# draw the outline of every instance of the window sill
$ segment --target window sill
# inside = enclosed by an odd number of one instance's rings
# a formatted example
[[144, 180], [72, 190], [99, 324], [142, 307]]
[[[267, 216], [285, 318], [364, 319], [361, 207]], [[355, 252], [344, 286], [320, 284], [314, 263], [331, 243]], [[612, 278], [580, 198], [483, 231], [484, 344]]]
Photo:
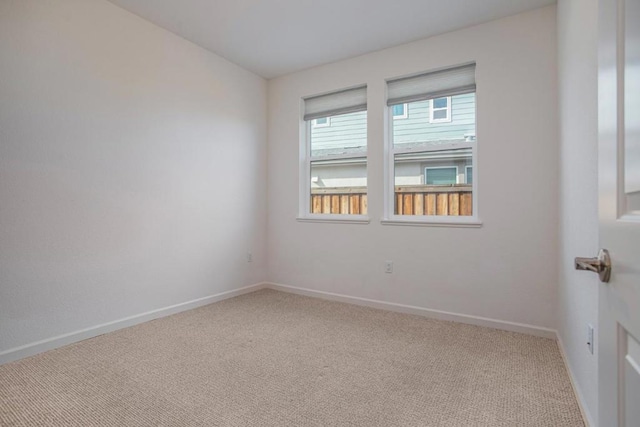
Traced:
[[322, 223], [331, 223], [354, 224], [369, 224], [370, 220], [368, 216], [354, 215], [345, 215], [328, 214], [320, 216], [321, 215], [315, 216], [298, 217], [295, 219], [299, 222]]
[[406, 219], [401, 217], [396, 219], [385, 219], [381, 220], [381, 225], [402, 226], [414, 226], [437, 227], [469, 228], [481, 228], [483, 224], [479, 219], [475, 218], [462, 219], [459, 217], [432, 218], [426, 219]]

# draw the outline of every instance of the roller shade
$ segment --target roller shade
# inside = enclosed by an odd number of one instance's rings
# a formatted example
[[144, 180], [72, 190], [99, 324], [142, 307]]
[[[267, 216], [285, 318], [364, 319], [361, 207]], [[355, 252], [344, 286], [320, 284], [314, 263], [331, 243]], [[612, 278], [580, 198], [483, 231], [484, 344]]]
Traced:
[[319, 118], [367, 110], [367, 86], [362, 86], [356, 88], [339, 91], [324, 95], [306, 98], [304, 100], [304, 120], [306, 121]]
[[475, 70], [476, 66], [475, 63], [422, 74], [415, 76], [396, 79], [387, 82], [388, 88], [388, 106], [404, 103], [475, 92], [476, 88], [475, 79]]

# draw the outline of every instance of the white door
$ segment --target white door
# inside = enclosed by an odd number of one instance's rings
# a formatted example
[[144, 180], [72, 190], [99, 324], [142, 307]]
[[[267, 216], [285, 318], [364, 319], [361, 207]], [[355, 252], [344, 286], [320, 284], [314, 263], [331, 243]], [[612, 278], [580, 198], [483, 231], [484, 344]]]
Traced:
[[599, 295], [599, 427], [640, 427], [640, 0], [600, 0], [599, 31], [599, 206], [601, 247], [609, 250], [612, 263], [611, 282], [600, 284]]

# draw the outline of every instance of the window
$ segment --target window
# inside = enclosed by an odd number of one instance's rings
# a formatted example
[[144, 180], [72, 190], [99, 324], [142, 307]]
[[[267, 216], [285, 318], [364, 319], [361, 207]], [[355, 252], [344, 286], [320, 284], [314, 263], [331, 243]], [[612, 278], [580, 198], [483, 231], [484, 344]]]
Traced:
[[319, 127], [326, 127], [331, 126], [331, 121], [330, 117], [322, 117], [324, 118], [319, 118], [315, 119], [312, 121], [312, 125], [314, 128]]
[[302, 158], [300, 176], [300, 218], [316, 220], [359, 220], [366, 221], [367, 209], [367, 131], [366, 86], [304, 99], [304, 137], [301, 143]]
[[460, 223], [477, 224], [477, 204], [475, 186], [471, 177], [477, 149], [476, 128], [475, 63], [388, 81], [388, 105], [393, 115], [398, 105], [406, 104], [413, 114], [406, 120], [390, 120], [390, 139], [387, 150], [385, 176], [387, 180], [385, 196], [385, 223], [403, 222], [442, 223]]
[[407, 119], [408, 117], [408, 109], [407, 104], [397, 104], [392, 107], [392, 114], [394, 119]]
[[430, 115], [429, 119], [430, 123], [446, 123], [452, 121], [451, 116], [451, 97], [441, 97], [441, 98], [430, 99]]
[[457, 167], [426, 167], [425, 170], [425, 185], [451, 185], [457, 183]]

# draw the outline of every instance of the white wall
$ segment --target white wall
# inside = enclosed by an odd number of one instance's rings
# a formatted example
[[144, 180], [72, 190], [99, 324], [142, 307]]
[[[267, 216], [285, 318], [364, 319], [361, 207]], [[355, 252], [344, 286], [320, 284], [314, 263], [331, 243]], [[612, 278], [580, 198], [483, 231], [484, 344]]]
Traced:
[[[558, 257], [558, 178], [556, 8], [552, 6], [523, 14], [289, 75], [269, 81], [268, 226], [268, 279], [273, 282], [327, 292], [331, 292], [551, 328], [555, 327], [555, 307]], [[477, 60], [478, 156], [479, 214], [485, 225], [479, 229], [389, 226], [380, 224], [382, 212], [385, 79], [465, 62]], [[362, 225], [297, 222], [300, 97], [362, 84], [368, 84], [369, 114], [369, 208], [371, 224]], [[394, 274], [384, 274], [384, 260], [394, 260]]]
[[573, 259], [577, 256], [595, 256], [598, 250], [597, 113], [597, 52], [598, 0], [560, 0], [558, 4], [558, 26], [560, 133], [560, 258], [558, 300], [558, 330], [577, 389], [592, 426], [598, 415], [597, 392], [597, 355], [592, 355], [587, 351], [586, 340], [587, 323], [597, 327], [598, 280], [596, 275], [573, 270]]
[[[3, 0], [0, 9], [0, 353], [44, 339], [259, 282], [266, 273], [266, 81], [103, 0]], [[253, 264], [246, 263], [246, 252], [253, 251]]]

